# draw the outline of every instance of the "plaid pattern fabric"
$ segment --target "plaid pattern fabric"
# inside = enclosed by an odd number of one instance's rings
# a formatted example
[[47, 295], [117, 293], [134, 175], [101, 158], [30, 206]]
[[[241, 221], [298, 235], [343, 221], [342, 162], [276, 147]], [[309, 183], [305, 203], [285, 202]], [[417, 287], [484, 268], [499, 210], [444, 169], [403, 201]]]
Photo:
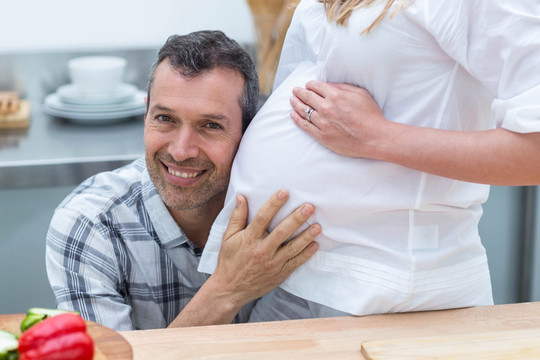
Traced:
[[[84, 318], [117, 330], [145, 329], [166, 327], [178, 314], [203, 284], [209, 275], [197, 272], [201, 250], [189, 241], [169, 213], [148, 175], [144, 159], [139, 159], [130, 164], [111, 172], [102, 173], [88, 179], [73, 191], [56, 209], [47, 235], [46, 262], [49, 281], [55, 294], [58, 308], [79, 311]], [[247, 313], [243, 310], [235, 321], [246, 321]]]

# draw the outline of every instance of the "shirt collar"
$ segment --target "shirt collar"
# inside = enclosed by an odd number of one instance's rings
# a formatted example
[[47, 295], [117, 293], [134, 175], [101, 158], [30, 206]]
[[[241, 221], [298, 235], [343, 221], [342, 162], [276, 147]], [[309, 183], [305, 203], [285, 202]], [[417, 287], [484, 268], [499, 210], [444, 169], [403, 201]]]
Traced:
[[168, 249], [187, 243], [188, 239], [182, 230], [175, 221], [166, 207], [158, 192], [150, 178], [146, 167], [141, 175], [142, 199], [152, 223], [161, 243], [163, 248]]

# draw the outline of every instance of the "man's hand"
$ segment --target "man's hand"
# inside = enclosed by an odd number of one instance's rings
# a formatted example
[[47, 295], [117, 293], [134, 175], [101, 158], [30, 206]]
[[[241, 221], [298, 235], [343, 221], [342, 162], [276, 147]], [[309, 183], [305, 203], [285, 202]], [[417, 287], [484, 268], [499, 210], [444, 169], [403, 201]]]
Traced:
[[169, 327], [223, 324], [231, 323], [236, 315], [245, 304], [266, 294], [278, 286], [296, 269], [306, 262], [319, 249], [314, 240], [321, 231], [320, 225], [316, 224], [311, 225], [294, 238], [284, 244], [306, 221], [313, 214], [314, 208], [312, 204], [304, 204], [280, 222], [272, 232], [268, 233], [267, 229], [272, 219], [288, 198], [288, 191], [280, 190], [269, 199], [259, 210], [250, 224], [246, 226], [248, 211], [247, 201], [241, 194], [237, 198], [237, 204], [231, 215], [227, 229], [224, 235], [217, 266], [214, 272]]
[[258, 211], [250, 224], [246, 226], [248, 211], [246, 199], [242, 195], [237, 196], [237, 204], [232, 214], [226, 231], [224, 235], [216, 269], [212, 277], [229, 293], [230, 301], [241, 306], [271, 291], [289, 277], [291, 273], [307, 261], [317, 250], [318, 246], [314, 241], [315, 237], [321, 232], [321, 227], [317, 224], [311, 225], [296, 237], [284, 244], [284, 242], [298, 230], [313, 213], [314, 207], [310, 204], [304, 204], [279, 223], [272, 232], [267, 233], [267, 229], [272, 219], [288, 198], [288, 193], [284, 190], [280, 190], [269, 199]]

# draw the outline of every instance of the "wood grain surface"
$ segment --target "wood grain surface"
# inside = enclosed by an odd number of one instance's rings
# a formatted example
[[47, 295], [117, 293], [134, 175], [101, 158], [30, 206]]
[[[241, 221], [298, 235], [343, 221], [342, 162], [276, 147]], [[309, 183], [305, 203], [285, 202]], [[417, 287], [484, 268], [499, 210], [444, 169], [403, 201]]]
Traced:
[[[331, 359], [366, 359], [361, 350], [363, 344], [371, 341], [409, 339], [415, 337], [437, 336], [441, 337], [469, 335], [476, 336], [495, 331], [514, 333], [519, 337], [524, 330], [540, 328], [540, 302], [477, 307], [440, 311], [348, 317], [342, 317], [212, 326], [205, 326], [185, 328], [129, 331], [119, 332], [132, 346], [134, 360], [187, 359], [255, 359], [259, 360], [290, 359], [326, 360]], [[469, 359], [457, 356], [453, 359]], [[402, 359], [399, 355], [393, 359]]]
[[521, 359], [525, 360], [534, 359], [540, 359], [540, 328], [518, 330], [496, 331], [479, 334], [471, 334], [448, 336], [433, 336], [374, 341], [369, 341], [362, 344], [362, 353], [366, 359], [371, 360], [425, 360], [432, 359], [443, 360], [466, 359], [474, 360], [481, 359]]
[[[118, 332], [90, 321], [87, 321], [87, 331], [93, 339], [95, 348], [94, 356], [94, 360], [129, 360], [133, 359], [131, 346]], [[12, 332], [19, 335], [21, 334], [20, 327], [21, 322], [24, 318], [26, 314], [9, 314], [5, 315], [0, 315], [0, 329]]]

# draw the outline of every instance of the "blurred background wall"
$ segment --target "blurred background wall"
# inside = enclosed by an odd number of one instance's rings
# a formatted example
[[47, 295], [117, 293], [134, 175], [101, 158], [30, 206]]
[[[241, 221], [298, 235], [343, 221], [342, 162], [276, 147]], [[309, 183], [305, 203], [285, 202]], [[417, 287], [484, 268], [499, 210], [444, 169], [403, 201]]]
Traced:
[[247, 3], [243, 0], [154, 0], [150, 1], [134, 0], [94, 0], [90, 1], [76, 0], [7, 0], [2, 2], [0, 29], [0, 53], [24, 50], [69, 50], [99, 48], [158, 48], [170, 34], [183, 33], [201, 29], [220, 29], [241, 43], [252, 43], [254, 38], [254, 27]]

